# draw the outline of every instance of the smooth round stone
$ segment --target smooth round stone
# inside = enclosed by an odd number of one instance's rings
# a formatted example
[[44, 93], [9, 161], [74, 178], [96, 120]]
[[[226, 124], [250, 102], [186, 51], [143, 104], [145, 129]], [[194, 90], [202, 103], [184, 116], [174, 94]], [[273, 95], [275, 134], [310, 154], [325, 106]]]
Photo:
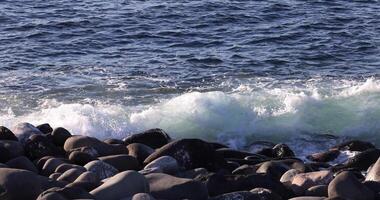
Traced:
[[111, 165], [99, 160], [95, 160], [97, 161], [92, 161], [88, 163], [84, 166], [87, 170], [94, 173], [102, 180], [113, 176], [118, 173], [118, 170], [112, 166]]
[[26, 140], [31, 136], [37, 134], [43, 134], [41, 131], [31, 124], [29, 123], [19, 123], [21, 124], [17, 124], [13, 129], [13, 132], [21, 143], [21, 144], [25, 144]]
[[39, 197], [43, 198], [50, 193], [55, 193], [60, 195], [65, 199], [94, 199], [94, 197], [88, 192], [82, 188], [78, 187], [69, 187], [67, 186], [63, 188], [55, 187], [49, 189], [40, 194]]
[[130, 155], [134, 157], [138, 160], [140, 164], [142, 164], [146, 158], [154, 152], [154, 149], [146, 145], [138, 143], [132, 143], [127, 146], [128, 152], [129, 150], [129, 155]]
[[3, 126], [0, 126], [0, 140], [9, 140], [18, 141], [18, 139], [12, 131], [7, 128]]
[[153, 173], [145, 176], [149, 183], [151, 194], [154, 197], [158, 199], [174, 200], [183, 199], [191, 199], [204, 200], [208, 199], [208, 194], [206, 185], [200, 182], [189, 179], [180, 178], [172, 176], [167, 174], [159, 173]]
[[34, 172], [34, 173], [38, 173], [38, 169], [35, 166], [29, 159], [24, 156], [20, 156], [20, 157], [15, 158], [5, 163], [5, 164], [11, 168], [22, 169]]
[[156, 200], [155, 198], [150, 195], [146, 193], [137, 193], [139, 194], [135, 194], [132, 198], [128, 198], [124, 200]]
[[340, 173], [332, 180], [328, 186], [328, 197], [330, 198], [335, 197], [339, 197], [345, 199], [366, 200], [373, 200], [374, 198], [374, 193], [358, 180], [357, 178], [352, 172], [348, 171], [345, 171]]
[[147, 181], [144, 176], [135, 171], [125, 171], [120, 173], [119, 173], [110, 178], [106, 180], [106, 182], [90, 192], [98, 200], [118, 200], [124, 198], [131, 197], [136, 194], [141, 193], [149, 193], [149, 185]]
[[62, 164], [66, 162], [63, 159], [59, 158], [53, 158], [55, 157], [51, 158], [47, 160], [46, 161], [43, 166], [41, 172], [42, 175], [48, 176], [53, 173], [54, 173], [57, 167]]
[[83, 166], [92, 161], [96, 160], [97, 159], [93, 156], [85, 152], [78, 151], [74, 151], [70, 153], [69, 158], [70, 161], [78, 165]]
[[56, 180], [63, 174], [61, 173], [56, 172], [52, 174], [48, 177], [55, 180]]
[[51, 126], [47, 123], [43, 124], [41, 124], [35, 127], [38, 129], [44, 134], [48, 134], [52, 132], [53, 130]]
[[71, 169], [70, 169], [64, 172], [61, 176], [56, 179], [59, 181], [61, 181], [72, 182], [74, 181], [83, 173], [87, 171], [85, 169], [73, 168]]
[[60, 127], [58, 127], [53, 130], [51, 134], [53, 141], [54, 144], [58, 146], [63, 147], [64, 144], [66, 140], [72, 136], [70, 132], [64, 128]]
[[321, 197], [307, 196], [300, 196], [302, 197], [297, 197], [289, 199], [290, 200], [323, 200], [327, 199], [325, 197]]
[[296, 175], [302, 173], [298, 170], [294, 169], [290, 169], [281, 176], [280, 181], [281, 182], [285, 184], [291, 184], [291, 183]]
[[77, 169], [83, 170], [83, 171], [87, 170], [82, 166], [76, 165], [75, 164], [63, 163], [64, 164], [60, 164], [56, 169], [55, 172], [63, 173], [70, 169], [76, 168]]
[[321, 171], [317, 171], [313, 172], [296, 174], [293, 179], [291, 187], [294, 192], [299, 195], [302, 195], [309, 188], [313, 186], [320, 185], [328, 185], [333, 179], [333, 174], [331, 171], [327, 170], [323, 170]]
[[[21, 143], [17, 141], [11, 140], [0, 140], [0, 153], [2, 154], [0, 157], [3, 157], [5, 162], [9, 160], [10, 159], [25, 155], [24, 154], [24, 149]], [[4, 155], [5, 154], [7, 155]]]
[[137, 143], [144, 144], [154, 149], [159, 148], [167, 144], [171, 141], [170, 137], [164, 130], [156, 128], [157, 129], [152, 129], [145, 131], [141, 133], [134, 134], [123, 139], [124, 143], [128, 145], [128, 144]]
[[308, 188], [306, 192], [305, 193], [306, 196], [328, 196], [328, 185], [318, 185]]
[[32, 172], [25, 170], [6, 168], [0, 168], [0, 187], [2, 191], [2, 196], [7, 197], [7, 199], [24, 200], [35, 200], [42, 191], [41, 184], [40, 180], [38, 175]]
[[144, 169], [145, 170], [152, 168], [159, 168], [161, 172], [168, 174], [174, 174], [178, 172], [180, 168], [178, 164], [177, 160], [170, 156], [163, 156], [161, 157], [160, 157], [155, 160], [154, 160], [145, 166]]
[[120, 154], [118, 155], [112, 155], [108, 156], [98, 157], [98, 159], [107, 163], [111, 165], [117, 169], [119, 171], [133, 170], [137, 170], [141, 169], [140, 163], [137, 160], [137, 159], [131, 156], [124, 154]]
[[379, 158], [376, 162], [370, 169], [367, 175], [366, 174], [366, 179], [364, 180], [369, 181], [373, 181], [380, 182], [380, 156]]
[[88, 171], [87, 171], [83, 173], [78, 177], [77, 178], [74, 182], [88, 182], [92, 183], [99, 184], [101, 180], [99, 178], [95, 173]]

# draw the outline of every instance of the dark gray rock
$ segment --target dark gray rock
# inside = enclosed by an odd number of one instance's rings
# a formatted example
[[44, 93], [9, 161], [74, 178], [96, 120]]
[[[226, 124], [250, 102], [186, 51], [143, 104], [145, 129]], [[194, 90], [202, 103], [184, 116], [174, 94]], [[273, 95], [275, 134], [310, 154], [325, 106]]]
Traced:
[[90, 192], [98, 200], [118, 200], [124, 198], [131, 197], [136, 194], [141, 193], [149, 193], [149, 185], [145, 177], [137, 172], [133, 171], [125, 171], [120, 173], [119, 173], [110, 178], [106, 180], [106, 182]]
[[21, 144], [25, 144], [26, 140], [31, 136], [37, 134], [43, 134], [42, 132], [31, 124], [27, 123], [21, 123], [19, 124], [18, 124], [14, 127], [13, 132], [16, 136], [20, 142]]
[[30, 171], [38, 174], [38, 170], [35, 166], [29, 159], [24, 156], [20, 156], [20, 157], [15, 158], [5, 163], [5, 164], [11, 168], [22, 169]]
[[128, 152], [129, 150], [129, 155], [133, 156], [134, 157], [138, 160], [140, 164], [143, 164], [144, 160], [150, 155], [154, 152], [154, 149], [146, 145], [138, 143], [132, 143], [127, 146]]
[[101, 160], [111, 165], [116, 168], [119, 172], [129, 170], [139, 170], [142, 168], [140, 164], [137, 160], [137, 159], [131, 156], [124, 154], [120, 154], [118, 155], [113, 155], [101, 157], [99, 157], [99, 160]]
[[54, 144], [58, 146], [63, 147], [64, 144], [66, 140], [72, 136], [70, 132], [64, 128], [60, 127], [58, 127], [53, 130], [51, 134], [53, 141]]
[[149, 183], [151, 193], [155, 198], [160, 199], [173, 200], [184, 199], [205, 200], [208, 198], [207, 189], [203, 183], [189, 179], [178, 178], [173, 176], [161, 173], [153, 173], [145, 176]]
[[7, 128], [3, 126], [0, 126], [0, 140], [9, 140], [18, 141], [18, 139], [12, 131]]
[[157, 129], [152, 129], [145, 131], [141, 133], [134, 134], [123, 139], [124, 143], [127, 145], [134, 143], [137, 143], [144, 144], [154, 149], [159, 148], [169, 143], [171, 140], [170, 136], [164, 131], [161, 129], [155, 128]]

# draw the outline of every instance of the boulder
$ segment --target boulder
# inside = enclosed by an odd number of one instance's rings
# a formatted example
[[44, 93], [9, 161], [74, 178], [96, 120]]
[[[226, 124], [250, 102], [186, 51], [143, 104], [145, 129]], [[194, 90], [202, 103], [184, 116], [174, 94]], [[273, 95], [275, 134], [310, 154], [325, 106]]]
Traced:
[[375, 147], [372, 143], [358, 140], [349, 140], [351, 141], [347, 141], [335, 146], [331, 149], [345, 150], [354, 151], [364, 151], [370, 149], [375, 148]]
[[39, 135], [35, 134], [37, 135], [32, 135], [29, 139], [25, 141], [24, 147], [25, 151], [25, 155], [32, 160], [41, 158], [45, 156], [56, 156], [61, 155], [61, 157], [64, 153], [65, 152], [59, 149], [44, 135], [40, 134]]
[[367, 175], [366, 174], [366, 179], [364, 180], [369, 181], [373, 181], [380, 182], [380, 159], [379, 157], [375, 164], [371, 167]]
[[37, 200], [69, 200], [66, 198], [62, 195], [57, 192], [48, 192], [44, 193], [45, 192], [41, 193], [38, 197]]
[[2, 191], [0, 197], [7, 199], [24, 200], [35, 200], [42, 191], [41, 184], [40, 180], [38, 175], [33, 172], [25, 170], [6, 168], [0, 168], [0, 187]]
[[288, 189], [280, 182], [269, 175], [263, 174], [254, 174], [243, 176], [245, 175], [224, 175], [219, 173], [217, 174], [211, 174], [205, 177], [196, 178], [203, 181], [206, 185], [210, 196], [215, 196], [227, 193], [239, 191], [248, 191], [254, 188], [264, 188], [269, 189], [281, 196], [285, 198], [290, 198], [294, 193]]
[[264, 188], [255, 188], [250, 191], [254, 196], [255, 198], [253, 199], [268, 200], [282, 200], [282, 199], [279, 195], [275, 193], [271, 190]]
[[128, 152], [129, 150], [129, 155], [133, 156], [134, 157], [138, 160], [140, 164], [143, 164], [144, 160], [150, 155], [154, 152], [154, 149], [146, 145], [138, 143], [132, 143], [127, 146]]
[[150, 169], [159, 168], [162, 173], [170, 174], [174, 174], [178, 172], [180, 168], [179, 167], [177, 160], [169, 156], [163, 156], [154, 160], [148, 164], [146, 165], [144, 169]]
[[55, 172], [62, 173], [66, 172], [67, 170], [75, 168], [76, 169], [78, 169], [83, 171], [87, 170], [82, 166], [76, 165], [74, 164], [64, 163], [62, 164], [61, 164], [58, 166], [57, 167], [55, 171]]
[[328, 196], [329, 198], [333, 198], [337, 197], [345, 199], [366, 200], [373, 200], [374, 198], [374, 193], [359, 181], [353, 173], [349, 171], [344, 171], [340, 173], [329, 183], [328, 188]]
[[[250, 192], [246, 191], [236, 191], [238, 192], [233, 192], [219, 195], [211, 198], [208, 199], [210, 200], [257, 200], [261, 198], [259, 198], [254, 194]], [[261, 200], [266, 200], [267, 199], [263, 199]]]
[[275, 179], [280, 180], [281, 176], [290, 169], [289, 168], [287, 165], [286, 165], [280, 162], [271, 161], [267, 161], [267, 162], [262, 163], [256, 172], [259, 173], [263, 173], [268, 174], [275, 178]]
[[88, 171], [83, 173], [73, 182], [87, 182], [92, 183], [99, 184], [101, 180], [98, 178], [100, 177], [96, 176], [98, 175], [92, 172]]
[[328, 196], [328, 185], [315, 185], [317, 186], [313, 186], [307, 189], [305, 193], [306, 196], [316, 196], [320, 197], [324, 196]]
[[380, 156], [380, 150], [378, 149], [369, 149], [362, 152], [361, 152], [353, 157], [349, 158], [343, 165], [339, 165], [334, 167], [334, 170], [338, 170], [352, 168], [363, 171], [367, 170], [370, 166], [376, 162]]
[[151, 194], [154, 197], [158, 199], [174, 200], [183, 199], [205, 200], [208, 199], [208, 195], [206, 186], [203, 183], [189, 179], [180, 178], [165, 174], [161, 173], [153, 173], [145, 176], [149, 183]]
[[22, 123], [18, 124], [14, 127], [13, 132], [21, 143], [21, 144], [25, 144], [26, 140], [31, 136], [37, 134], [43, 134], [41, 131], [31, 124], [27, 123]]
[[72, 136], [70, 132], [64, 128], [60, 127], [58, 127], [53, 130], [51, 134], [52, 138], [54, 144], [58, 146], [63, 147], [64, 144], [66, 140]]
[[18, 141], [10, 140], [0, 140], [0, 157], [1, 161], [5, 162], [9, 160], [10, 159], [18, 157], [24, 155], [24, 150], [22, 145]]
[[102, 142], [109, 144], [123, 144], [125, 143], [121, 140], [112, 138], [110, 138], [105, 140]]
[[30, 171], [38, 174], [38, 170], [35, 166], [29, 159], [24, 156], [20, 156], [20, 157], [15, 158], [5, 163], [5, 164], [11, 168], [22, 169]]
[[280, 179], [280, 182], [284, 184], [289, 185], [291, 184], [293, 180], [296, 175], [302, 173], [298, 170], [294, 169], [291, 169], [289, 170], [282, 175]]
[[55, 157], [48, 159], [44, 164], [41, 171], [41, 174], [45, 176], [48, 176], [55, 172], [56, 168], [60, 165], [66, 162], [64, 159], [58, 158], [53, 158]]
[[69, 160], [74, 163], [78, 165], [83, 166], [92, 161], [96, 160], [96, 157], [93, 156], [88, 153], [79, 151], [74, 151], [69, 154]]
[[233, 175], [245, 175], [256, 174], [256, 172], [259, 167], [259, 166], [250, 165], [244, 164], [246, 165], [243, 165], [237, 168], [233, 171], [232, 172]]
[[340, 151], [336, 149], [333, 149], [326, 152], [323, 152], [317, 153], [307, 156], [307, 160], [308, 159], [315, 162], [329, 162], [334, 160], [340, 155]]
[[157, 129], [152, 129], [145, 131], [144, 132], [131, 135], [123, 139], [124, 143], [127, 145], [134, 143], [137, 143], [144, 144], [154, 149], [159, 148], [169, 143], [171, 140], [170, 136], [164, 131], [161, 129], [155, 128]]
[[77, 136], [68, 137], [64, 144], [64, 148], [66, 152], [71, 152], [84, 147], [91, 148], [95, 150], [96, 150], [97, 156], [105, 156], [119, 154], [128, 154], [128, 149], [123, 145], [111, 145], [103, 142], [95, 138], [90, 137], [86, 136], [82, 136], [76, 135]]
[[281, 144], [278, 144], [273, 147], [273, 151], [276, 158], [281, 158], [294, 157], [295, 155], [293, 151], [292, 151], [288, 145], [280, 143]]
[[71, 182], [75, 181], [82, 173], [86, 172], [86, 170], [85, 169], [73, 168], [71, 169], [70, 169], [66, 171], [60, 176], [55, 180], [60, 181], [65, 181], [70, 183]]
[[324, 200], [327, 198], [323, 197], [308, 196], [300, 196], [302, 197], [297, 197], [289, 199], [290, 200]]
[[84, 166], [88, 171], [95, 173], [98, 177], [98, 178], [102, 180], [113, 176], [118, 173], [118, 170], [112, 166], [111, 165], [99, 160], [95, 160], [97, 161], [92, 161], [88, 163]]
[[124, 198], [131, 197], [136, 194], [141, 193], [149, 193], [149, 185], [145, 177], [137, 172], [133, 171], [125, 171], [120, 173], [119, 173], [110, 178], [106, 180], [104, 184], [101, 185], [95, 189], [90, 192], [97, 200], [118, 200]]
[[44, 124], [42, 124], [35, 127], [40, 130], [43, 134], [48, 134], [52, 132], [53, 130], [51, 126], [47, 123]]
[[333, 174], [331, 171], [327, 170], [324, 170], [320, 171], [305, 173], [296, 174], [293, 179], [291, 187], [294, 192], [299, 195], [303, 195], [307, 189], [313, 186], [320, 185], [328, 185], [331, 181], [333, 178]]
[[144, 166], [156, 159], [162, 156], [170, 156], [177, 160], [180, 166], [184, 167], [186, 169], [205, 168], [211, 171], [218, 169], [225, 164], [224, 159], [218, 156], [215, 152], [213, 146], [208, 143], [198, 139], [181, 139], [183, 140], [174, 141], [158, 149], [152, 154], [144, 161]]
[[56, 180], [62, 175], [62, 173], [54, 172], [56, 173], [52, 173], [49, 177], [50, 178]]
[[82, 188], [78, 187], [69, 187], [67, 186], [63, 188], [59, 188], [57, 187], [51, 188], [41, 193], [38, 198], [42, 199], [46, 199], [45, 195], [46, 196], [50, 194], [50, 193], [54, 193], [56, 198], [61, 199], [94, 199], [94, 197], [92, 195]]
[[124, 200], [157, 200], [149, 194], [145, 193], [137, 193], [139, 194], [135, 194], [132, 198], [128, 198]]
[[103, 161], [111, 165], [116, 168], [119, 172], [129, 170], [136, 170], [136, 171], [141, 169], [141, 166], [137, 159], [131, 156], [124, 154], [120, 154], [118, 155], [113, 155], [101, 157], [99, 157], [99, 160]]
[[3, 126], [0, 126], [0, 140], [9, 140], [18, 141], [18, 139], [12, 131], [7, 128]]

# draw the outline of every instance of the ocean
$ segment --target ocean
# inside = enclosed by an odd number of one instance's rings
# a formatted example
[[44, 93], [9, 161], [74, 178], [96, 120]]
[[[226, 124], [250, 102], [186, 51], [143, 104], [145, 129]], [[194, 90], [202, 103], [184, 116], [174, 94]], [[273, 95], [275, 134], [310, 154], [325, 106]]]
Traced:
[[301, 151], [307, 149], [312, 150], [331, 145], [347, 138], [356, 138], [380, 144], [380, 4], [377, 0], [349, 1], [312, 1], [290, 0], [281, 1], [211, 0], [111, 0], [107, 1], [91, 0], [76, 1], [64, 0], [49, 1], [37, 0], [0, 0], [0, 124], [11, 128], [19, 122], [29, 122], [35, 125], [47, 123], [54, 127], [63, 126], [74, 134], [90, 135], [102, 139], [113, 137], [119, 138], [151, 128], [162, 128], [174, 138], [199, 138], [221, 142], [236, 148], [247, 148], [252, 142], [260, 140], [286, 143]]

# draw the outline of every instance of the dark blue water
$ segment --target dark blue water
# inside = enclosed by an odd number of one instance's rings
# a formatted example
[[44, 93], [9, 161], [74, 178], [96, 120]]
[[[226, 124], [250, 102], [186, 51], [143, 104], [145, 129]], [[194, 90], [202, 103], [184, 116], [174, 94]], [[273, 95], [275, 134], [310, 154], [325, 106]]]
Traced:
[[376, 1], [289, 1], [167, 0], [126, 1], [118, 0], [103, 1], [95, 0], [74, 1], [66, 0], [47, 1], [39, 0], [1, 0], [0, 5], [0, 104], [3, 124], [12, 124], [16, 121], [48, 122], [58, 125], [64, 125], [79, 133], [103, 135], [122, 135], [129, 131], [159, 126], [179, 135], [194, 134], [198, 136], [223, 133], [236, 134], [273, 134], [263, 127], [273, 126], [286, 131], [283, 135], [301, 131], [355, 135], [372, 134], [380, 129], [375, 123], [380, 115], [380, 82], [380, 3]]

